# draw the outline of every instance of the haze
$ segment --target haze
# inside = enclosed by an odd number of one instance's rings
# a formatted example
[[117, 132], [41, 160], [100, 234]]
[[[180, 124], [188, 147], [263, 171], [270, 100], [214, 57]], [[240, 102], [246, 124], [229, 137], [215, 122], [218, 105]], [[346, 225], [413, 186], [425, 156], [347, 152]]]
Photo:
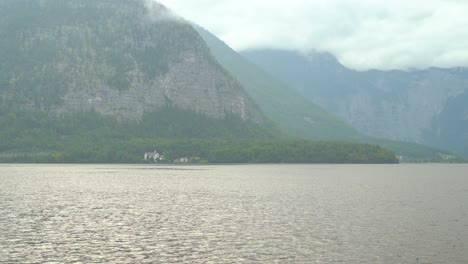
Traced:
[[299, 0], [284, 1], [248, 0], [161, 0], [160, 2], [181, 16], [208, 29], [238, 51], [249, 49], [266, 48], [297, 50], [304, 52], [317, 51], [327, 51], [335, 55], [344, 65], [358, 70], [375, 69], [403, 69], [437, 67], [455, 67], [468, 66], [468, 15], [468, 1], [450, 0], [414, 0], [410, 1], [396, 0], [392, 1], [374, 0], [333, 0], [321, 1]]

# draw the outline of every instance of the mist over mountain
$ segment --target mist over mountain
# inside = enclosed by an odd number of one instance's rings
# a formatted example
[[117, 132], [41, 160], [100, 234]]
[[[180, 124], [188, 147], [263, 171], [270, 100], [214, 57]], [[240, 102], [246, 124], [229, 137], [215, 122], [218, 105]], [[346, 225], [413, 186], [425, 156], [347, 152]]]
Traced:
[[393, 153], [377, 146], [347, 143], [317, 143], [289, 137], [267, 118], [241, 84], [222, 67], [198, 33], [189, 23], [174, 15], [162, 5], [144, 0], [5, 0], [0, 3], [0, 162], [109, 163], [145, 162], [143, 153], [160, 151], [165, 162], [189, 161], [212, 162], [331, 162], [338, 163], [349, 162], [394, 163], [398, 161]]
[[252, 49], [273, 49], [298, 50], [305, 53], [314, 50], [332, 52], [342, 64], [349, 68], [358, 70], [377, 69], [383, 70], [440, 67], [446, 68], [461, 66], [468, 66], [468, 32], [463, 25], [468, 25], [468, 2], [461, 0], [395, 0], [391, 1], [379, 0], [343, 0], [309, 1], [303, 0], [279, 1], [251, 0], [247, 1], [219, 0], [159, 0], [177, 13], [209, 30], [237, 51]]
[[214, 35], [200, 27], [196, 27], [197, 30], [207, 43], [215, 57], [223, 67], [238, 80], [257, 103], [266, 116], [285, 129], [290, 134], [303, 138], [314, 140], [341, 140], [354, 141], [362, 137], [357, 131], [335, 115], [331, 114], [315, 104], [306, 100], [298, 93], [293, 91], [284, 83], [247, 60], [228, 46]]
[[[0, 4], [0, 161], [15, 162], [142, 162], [142, 153], [165, 147], [168, 157], [177, 157], [214, 150], [203, 141], [213, 138], [236, 139], [270, 139], [278, 133], [271, 122], [267, 120], [241, 85], [225, 71], [213, 57], [203, 40], [190, 24], [172, 14], [163, 6], [146, 0], [36, 0], [4, 0]], [[204, 142], [197, 145], [185, 144], [186, 148], [178, 148], [180, 140], [198, 139]], [[216, 146], [225, 147], [232, 143], [221, 141]]]
[[[391, 150], [400, 156], [402, 160], [411, 161], [451, 162], [461, 160], [446, 151], [414, 143], [410, 143], [366, 136], [332, 113], [326, 111], [321, 107], [308, 100], [299, 92], [292, 88], [285, 82], [256, 65], [233, 50], [214, 35], [200, 27], [195, 27], [206, 42], [221, 65], [241, 83], [256, 102], [268, 118], [272, 120], [288, 135], [313, 140], [329, 140], [355, 142], [379, 145]], [[320, 56], [318, 62], [322, 68], [327, 63], [333, 65], [336, 60], [333, 56]], [[288, 65], [288, 56], [283, 56], [280, 61]]]
[[[141, 162], [141, 153], [163, 146], [172, 157], [194, 155], [200, 155], [211, 161], [283, 161], [300, 160], [304, 162], [317, 160], [318, 151], [306, 154], [307, 159], [300, 158], [297, 145], [310, 143], [280, 142], [274, 140], [333, 140], [378, 144], [382, 142], [370, 141], [341, 119], [302, 97], [298, 92], [294, 92], [283, 82], [276, 79], [245, 59], [208, 32], [194, 27], [159, 4], [143, 0], [84, 0], [80, 1], [62, 0], [5, 0], [0, 3], [0, 37], [0, 138], [0, 161], [107, 162]], [[334, 144], [326, 145], [332, 156], [342, 157], [329, 162], [376, 162], [380, 160], [395, 162], [393, 155], [372, 146]], [[438, 159], [439, 151], [423, 150], [425, 156]], [[235, 140], [253, 140], [239, 145]], [[215, 138], [227, 140], [207, 143]], [[287, 149], [292, 157], [287, 157], [283, 148]], [[253, 153], [261, 153], [262, 159], [258, 159]], [[218, 160], [216, 152], [224, 158]], [[270, 142], [256, 141], [275, 139]], [[202, 140], [193, 143], [192, 139]]]
[[292, 51], [268, 50], [252, 50], [241, 53], [248, 59], [283, 81], [296, 91], [300, 92], [304, 97], [346, 120], [360, 132], [367, 135], [389, 139], [421, 143], [468, 155], [468, 103], [467, 99], [468, 87], [468, 70], [464, 68], [454, 68], [448, 69], [432, 68], [425, 70], [403, 71], [384, 71], [372, 70], [359, 72], [344, 67], [329, 53], [316, 53], [304, 54]]

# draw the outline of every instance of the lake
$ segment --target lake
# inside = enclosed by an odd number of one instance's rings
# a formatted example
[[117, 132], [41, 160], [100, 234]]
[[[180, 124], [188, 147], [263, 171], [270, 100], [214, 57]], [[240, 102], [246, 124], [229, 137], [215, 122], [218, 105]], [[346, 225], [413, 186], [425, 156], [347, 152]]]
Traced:
[[98, 165], [0, 165], [0, 263], [239, 263], [468, 263], [468, 165], [398, 165], [254, 165], [210, 166]]

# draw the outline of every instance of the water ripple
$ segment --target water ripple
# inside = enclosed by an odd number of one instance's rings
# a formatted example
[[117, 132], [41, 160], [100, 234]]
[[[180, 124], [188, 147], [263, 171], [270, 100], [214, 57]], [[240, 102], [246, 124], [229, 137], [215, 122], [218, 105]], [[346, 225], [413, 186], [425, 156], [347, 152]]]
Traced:
[[435, 167], [413, 166], [225, 166], [148, 168], [143, 166], [84, 166], [0, 166], [0, 263], [432, 263], [468, 263], [468, 227], [467, 187], [466, 166], [439, 166]]

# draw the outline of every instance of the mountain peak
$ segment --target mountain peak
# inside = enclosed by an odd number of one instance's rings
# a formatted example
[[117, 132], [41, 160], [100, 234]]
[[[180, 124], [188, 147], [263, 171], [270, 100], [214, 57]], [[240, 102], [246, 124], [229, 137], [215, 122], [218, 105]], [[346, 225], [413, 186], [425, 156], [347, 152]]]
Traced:
[[313, 51], [307, 53], [302, 56], [304, 56], [308, 59], [311, 64], [322, 67], [339, 67], [344, 68], [344, 67], [338, 60], [334, 55], [328, 52], [323, 52]]

